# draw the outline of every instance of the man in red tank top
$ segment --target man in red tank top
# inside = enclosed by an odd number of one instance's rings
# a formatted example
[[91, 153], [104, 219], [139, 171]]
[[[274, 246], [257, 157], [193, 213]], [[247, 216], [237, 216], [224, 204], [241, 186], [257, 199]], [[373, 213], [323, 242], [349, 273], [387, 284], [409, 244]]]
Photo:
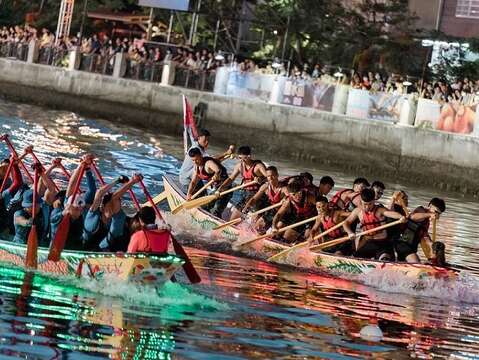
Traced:
[[251, 148], [248, 146], [242, 146], [238, 148], [238, 157], [240, 161], [234, 168], [231, 174], [220, 187], [218, 191], [222, 191], [232, 184], [235, 179], [240, 175], [242, 176], [242, 183], [248, 183], [256, 180], [258, 183], [237, 191], [233, 196], [232, 202], [234, 206], [232, 210], [230, 220], [241, 218], [242, 210], [248, 200], [253, 196], [254, 196], [259, 189], [260, 185], [259, 183], [267, 176], [266, 172], [266, 168], [262, 161], [258, 160], [252, 159], [251, 154]]
[[[261, 186], [256, 194], [248, 200], [242, 211], [245, 213], [250, 210], [251, 207], [260, 205], [261, 208], [280, 203], [285, 196], [284, 189], [283, 191], [284, 186], [279, 181], [279, 176], [277, 168], [274, 166], [270, 166], [266, 168], [267, 182], [262, 185]], [[263, 231], [267, 229], [271, 226], [273, 218], [277, 211], [277, 209], [272, 209], [260, 215], [255, 219], [255, 229], [259, 231]]]
[[360, 202], [360, 194], [363, 189], [370, 186], [369, 182], [364, 178], [360, 177], [354, 180], [352, 189], [344, 189], [337, 192], [334, 196], [331, 201], [331, 205], [342, 210], [351, 211], [355, 208], [359, 206]]
[[354, 209], [348, 217], [343, 227], [351, 240], [355, 240], [355, 256], [362, 258], [373, 258], [381, 260], [394, 260], [394, 255], [393, 244], [388, 239], [388, 235], [386, 230], [382, 230], [360, 238], [356, 237], [355, 233], [352, 229], [353, 224], [359, 221], [362, 231], [373, 229], [378, 227], [386, 223], [386, 218], [401, 219], [406, 223], [406, 218], [401, 214], [397, 212], [389, 210], [382, 206], [378, 206], [376, 203], [374, 190], [367, 188], [361, 191], [360, 197], [361, 199], [360, 206]]
[[[313, 240], [314, 237], [323, 232], [326, 231], [345, 220], [350, 214], [350, 212], [338, 209], [335, 209], [330, 206], [327, 197], [321, 196], [317, 199], [316, 208], [319, 216], [311, 230], [309, 238], [310, 244], [321, 243], [339, 238], [345, 235], [343, 228], [341, 227], [318, 240]], [[326, 251], [343, 255], [347, 255], [351, 254], [351, 243], [347, 242], [345, 245], [341, 245], [330, 248]]]
[[149, 253], [167, 253], [169, 244], [171, 240], [171, 235], [169, 227], [166, 224], [160, 228], [156, 223], [156, 215], [154, 209], [149, 206], [140, 208], [137, 216], [140, 224], [140, 230], [136, 231], [131, 237], [127, 252], [130, 253], [142, 252]]

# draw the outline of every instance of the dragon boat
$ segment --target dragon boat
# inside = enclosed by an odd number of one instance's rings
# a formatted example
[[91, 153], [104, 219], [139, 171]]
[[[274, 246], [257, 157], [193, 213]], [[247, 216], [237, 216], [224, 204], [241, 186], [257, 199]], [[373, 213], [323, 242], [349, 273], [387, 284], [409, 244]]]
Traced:
[[[428, 277], [441, 278], [457, 278], [458, 271], [426, 264], [414, 264], [403, 262], [391, 262], [362, 259], [332, 254], [320, 251], [313, 252], [306, 249], [289, 254], [286, 259], [279, 259], [278, 263], [286, 264], [308, 269], [326, 272], [340, 276], [345, 276], [366, 274], [375, 271], [392, 272], [420, 280]], [[278, 242], [269, 237], [241, 247], [243, 252], [249, 254], [254, 253], [257, 257], [268, 258], [290, 247], [286, 244]], [[184, 210], [192, 223], [207, 231], [211, 231], [216, 227], [225, 223], [225, 221], [200, 208]], [[170, 176], [164, 176], [163, 181], [169, 207], [173, 209], [186, 201], [186, 195], [182, 190], [180, 185]], [[257, 235], [252, 229], [246, 231], [240, 227], [232, 225], [216, 230], [219, 236], [228, 240], [233, 243], [246, 235], [253, 237]]]
[[[161, 255], [137, 253], [133, 254], [113, 253], [101, 253], [66, 250], [62, 252], [60, 260], [56, 262], [48, 260], [49, 248], [38, 248], [38, 270], [44, 273], [59, 276], [74, 276], [98, 280], [109, 279], [149, 286], [158, 287], [171, 278], [178, 269], [184, 264], [184, 260], [178, 256], [169, 254]], [[0, 240], [0, 262], [12, 264], [17, 266], [24, 267], [27, 249], [26, 245], [17, 244], [8, 241]]]

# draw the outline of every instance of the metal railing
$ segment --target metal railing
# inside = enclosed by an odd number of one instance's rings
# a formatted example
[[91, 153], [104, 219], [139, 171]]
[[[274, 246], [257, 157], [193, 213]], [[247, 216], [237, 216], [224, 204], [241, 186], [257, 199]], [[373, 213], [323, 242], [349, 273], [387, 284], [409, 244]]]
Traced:
[[142, 62], [138, 62], [131, 60], [127, 60], [127, 65], [125, 77], [130, 79], [155, 82], [160, 82], [161, 80], [163, 69], [163, 62], [156, 62], [152, 61]]
[[25, 61], [27, 60], [28, 52], [28, 43], [22, 42], [18, 43], [11, 41], [7, 42], [5, 42], [0, 44], [0, 57], [4, 57], [15, 58], [21, 61]]
[[208, 91], [210, 92], [214, 90], [215, 77], [216, 73], [213, 71], [198, 70], [194, 70], [189, 68], [177, 67], [175, 73], [175, 77], [173, 85], [193, 89], [203, 91]]

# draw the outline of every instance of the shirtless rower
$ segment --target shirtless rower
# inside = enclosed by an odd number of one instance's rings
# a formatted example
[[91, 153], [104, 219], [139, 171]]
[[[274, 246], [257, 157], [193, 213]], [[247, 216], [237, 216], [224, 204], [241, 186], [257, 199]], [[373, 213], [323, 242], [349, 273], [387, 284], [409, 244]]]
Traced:
[[[242, 146], [238, 148], [238, 157], [240, 161], [234, 168], [231, 174], [218, 189], [219, 192], [223, 191], [232, 184], [235, 179], [240, 175], [242, 176], [242, 184], [265, 178], [267, 176], [266, 171], [266, 167], [261, 160], [252, 159], [251, 154], [251, 148], [248, 146]], [[257, 183], [237, 191], [234, 196], [232, 202], [234, 206], [232, 210], [230, 220], [241, 218], [242, 210], [248, 200], [259, 190], [260, 184]]]
[[343, 227], [346, 232], [349, 236], [350, 240], [355, 240], [355, 257], [366, 258], [368, 259], [373, 258], [380, 260], [386, 260], [390, 261], [394, 259], [393, 243], [389, 241], [387, 231], [383, 230], [358, 238], [352, 228], [353, 224], [359, 221], [362, 231], [373, 229], [386, 223], [386, 218], [400, 219], [405, 222], [406, 218], [401, 214], [397, 212], [389, 210], [382, 206], [376, 205], [374, 189], [366, 188], [361, 191], [360, 196], [361, 201], [360, 206], [354, 209], [348, 217]]
[[[272, 223], [273, 232], [285, 226], [293, 224], [314, 216], [317, 214], [315, 206], [316, 200], [314, 196], [304, 189], [302, 182], [294, 181], [287, 185], [288, 197], [286, 197], [283, 203], [274, 217]], [[283, 233], [283, 238], [289, 243], [295, 242], [302, 234], [306, 239], [309, 235], [310, 223], [288, 230]]]
[[[285, 196], [285, 192], [283, 190], [284, 186], [279, 180], [279, 176], [277, 168], [274, 166], [270, 166], [266, 168], [267, 182], [262, 185], [261, 186], [256, 194], [247, 201], [242, 211], [245, 213], [250, 210], [250, 208], [260, 203], [262, 207], [266, 207], [272, 205], [280, 203]], [[272, 209], [260, 215], [255, 221], [255, 229], [259, 231], [263, 231], [267, 229], [271, 226], [273, 218], [276, 213], [277, 209]]]
[[406, 261], [412, 263], [419, 263], [420, 260], [417, 254], [418, 246], [422, 242], [424, 243], [426, 256], [434, 264], [441, 266], [445, 266], [444, 252], [445, 248], [443, 243], [438, 241], [433, 242], [428, 233], [431, 221], [439, 218], [442, 213], [446, 210], [446, 205], [443, 199], [437, 198], [433, 198], [426, 207], [421, 206], [415, 209], [411, 214], [406, 224], [405, 229], [395, 246], [398, 258], [398, 261]]
[[[321, 196], [317, 200], [316, 207], [319, 217], [312, 228], [310, 233], [309, 240], [312, 245], [315, 241], [312, 239], [317, 235], [328, 230], [345, 220], [350, 214], [350, 212], [338, 209], [335, 209], [330, 206], [327, 197]], [[347, 242], [338, 246], [328, 248], [326, 251], [329, 252], [344, 255], [350, 255], [352, 251], [351, 242]], [[344, 228], [340, 227], [319, 240], [319, 243], [336, 239], [345, 236]]]
[[[187, 196], [187, 200], [191, 200], [194, 193], [198, 186], [202, 187], [204, 183], [214, 179], [214, 183], [213, 187], [217, 188], [226, 180], [228, 176], [226, 168], [217, 160], [213, 158], [203, 156], [201, 152], [198, 148], [193, 148], [189, 150], [189, 155], [195, 166], [192, 179], [188, 187]], [[222, 197], [210, 203], [204, 207], [214, 215], [220, 218], [231, 197], [231, 193]]]
[[362, 190], [370, 186], [369, 182], [364, 178], [361, 177], [354, 180], [352, 189], [344, 189], [337, 192], [331, 200], [330, 205], [337, 208], [348, 211], [352, 211], [355, 207], [356, 209], [360, 204], [360, 195]]

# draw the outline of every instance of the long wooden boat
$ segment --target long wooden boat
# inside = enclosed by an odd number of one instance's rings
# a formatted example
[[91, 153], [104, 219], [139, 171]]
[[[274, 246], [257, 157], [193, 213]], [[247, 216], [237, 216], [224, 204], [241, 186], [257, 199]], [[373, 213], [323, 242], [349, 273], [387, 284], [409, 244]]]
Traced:
[[[171, 278], [176, 271], [184, 264], [184, 260], [178, 256], [169, 254], [157, 255], [139, 253], [131, 254], [85, 252], [66, 250], [62, 252], [61, 259], [57, 262], [48, 260], [49, 249], [44, 248], [38, 248], [38, 271], [57, 276], [74, 276], [98, 280], [109, 279], [114, 279], [126, 282], [158, 287]], [[7, 241], [0, 240], [0, 261], [22, 267], [25, 265], [26, 245], [17, 244]]]
[[[375, 271], [392, 272], [416, 279], [422, 279], [426, 277], [454, 278], [458, 275], [457, 271], [425, 264], [413, 264], [402, 262], [390, 262], [362, 259], [331, 254], [324, 252], [312, 252], [307, 249], [288, 256], [287, 264], [309, 269], [323, 271], [337, 275], [360, 275]], [[243, 247], [243, 251], [247, 253], [253, 252], [258, 256], [266, 258], [290, 247], [289, 246], [275, 241], [269, 237]], [[200, 208], [189, 210], [184, 210], [192, 222], [207, 232], [226, 222]], [[166, 176], [163, 179], [168, 202], [170, 209], [174, 209], [186, 200], [186, 196], [176, 181], [172, 177]], [[232, 243], [245, 236], [249, 237], [257, 235], [236, 226], [228, 226], [218, 231], [218, 235], [232, 242]]]

